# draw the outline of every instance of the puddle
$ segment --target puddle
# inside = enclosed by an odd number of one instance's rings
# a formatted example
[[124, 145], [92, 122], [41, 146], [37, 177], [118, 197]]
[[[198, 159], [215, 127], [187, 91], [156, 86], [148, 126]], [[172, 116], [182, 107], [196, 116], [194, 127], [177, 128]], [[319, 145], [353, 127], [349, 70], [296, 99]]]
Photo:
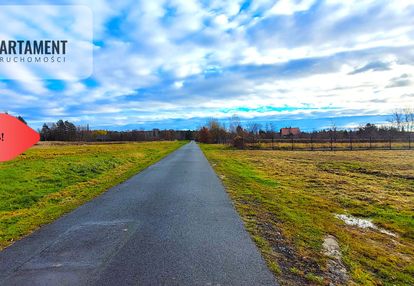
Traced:
[[340, 219], [346, 223], [347, 225], [356, 226], [362, 228], [369, 228], [380, 232], [384, 234], [386, 234], [390, 236], [397, 237], [397, 235], [396, 234], [384, 229], [380, 228], [374, 224], [371, 220], [367, 219], [363, 219], [359, 218], [349, 215], [340, 214], [336, 214], [335, 217]]
[[338, 214], [335, 216], [340, 219], [346, 223], [348, 225], [361, 227], [359, 228], [373, 228], [375, 229], [376, 227], [370, 220], [358, 218], [348, 215]]

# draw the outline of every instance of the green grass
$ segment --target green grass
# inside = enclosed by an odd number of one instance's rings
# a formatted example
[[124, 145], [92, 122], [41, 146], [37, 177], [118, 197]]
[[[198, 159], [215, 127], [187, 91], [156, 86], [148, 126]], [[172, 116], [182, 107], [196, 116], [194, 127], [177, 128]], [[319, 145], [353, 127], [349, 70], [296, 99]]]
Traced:
[[11, 161], [0, 163], [0, 249], [9, 245], [14, 241], [28, 234], [42, 225], [52, 221], [98, 195], [113, 186], [122, 182], [160, 159], [185, 143], [176, 141], [177, 142], [155, 142], [141, 143], [82, 145], [41, 145], [30, 149], [26, 153]]
[[[414, 285], [414, 151], [345, 151], [331, 152], [236, 150], [220, 145], [201, 145], [202, 149], [222, 179], [224, 184], [253, 239], [261, 250], [269, 266], [278, 276], [282, 285], [316, 285], [329, 283], [327, 272], [327, 259], [322, 252], [322, 244], [325, 235], [330, 234], [336, 237], [341, 248], [342, 258], [351, 278], [350, 285]], [[398, 235], [394, 237], [374, 230], [348, 226], [334, 216], [337, 214], [347, 214], [371, 219], [376, 225]]]

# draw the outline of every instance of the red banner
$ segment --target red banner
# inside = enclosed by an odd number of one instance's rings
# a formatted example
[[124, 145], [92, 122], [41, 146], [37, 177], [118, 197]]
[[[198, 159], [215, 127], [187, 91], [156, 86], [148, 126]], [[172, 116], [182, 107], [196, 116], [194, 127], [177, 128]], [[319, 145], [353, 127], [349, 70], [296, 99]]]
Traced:
[[0, 114], [0, 161], [6, 161], [11, 160], [18, 156], [35, 144], [40, 140], [40, 135], [24, 123], [15, 117], [11, 116], [7, 114]]

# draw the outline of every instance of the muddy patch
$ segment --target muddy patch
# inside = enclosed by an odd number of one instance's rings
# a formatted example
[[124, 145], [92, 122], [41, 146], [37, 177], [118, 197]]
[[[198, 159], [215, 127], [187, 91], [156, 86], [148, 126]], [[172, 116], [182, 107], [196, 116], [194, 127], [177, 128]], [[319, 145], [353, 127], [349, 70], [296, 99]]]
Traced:
[[371, 220], [367, 219], [358, 218], [350, 215], [338, 214], [334, 216], [341, 220], [346, 224], [351, 226], [355, 226], [361, 228], [366, 229], [368, 228], [382, 233], [393, 237], [397, 237], [397, 234], [391, 232], [375, 225]]
[[327, 275], [330, 280], [330, 285], [346, 285], [349, 280], [349, 276], [348, 276], [346, 268], [342, 261], [341, 253], [339, 245], [335, 237], [331, 235], [327, 235], [324, 239], [323, 246], [323, 253], [328, 257], [327, 268]]
[[[275, 260], [279, 266], [281, 271], [277, 278], [280, 284], [288, 286], [305, 285], [315, 285], [305, 277], [307, 273], [312, 273], [319, 277], [321, 277], [325, 274], [318, 264], [310, 258], [298, 255], [294, 248], [286, 239], [277, 227], [277, 221], [273, 219], [271, 221], [265, 222], [257, 223], [258, 229], [261, 237], [265, 238], [270, 245], [275, 256]], [[291, 270], [296, 269], [300, 270], [299, 274]]]

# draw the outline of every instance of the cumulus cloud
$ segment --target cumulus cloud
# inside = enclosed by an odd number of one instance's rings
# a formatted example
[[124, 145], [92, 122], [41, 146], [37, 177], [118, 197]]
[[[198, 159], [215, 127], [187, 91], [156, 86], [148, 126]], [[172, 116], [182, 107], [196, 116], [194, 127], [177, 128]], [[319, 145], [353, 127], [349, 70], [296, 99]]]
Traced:
[[125, 125], [136, 124], [143, 126], [156, 123], [168, 127], [182, 119], [179, 124], [213, 116], [225, 119], [233, 111], [246, 118], [290, 117], [305, 118], [324, 116], [341, 116], [386, 114], [406, 101], [407, 94], [411, 94], [413, 83], [409, 75], [414, 74], [414, 27], [411, 23], [414, 16], [414, 4], [410, 1], [373, 1], [369, 0], [349, 1], [330, 0], [230, 1], [169, 0], [143, 1], [122, 0], [113, 2], [108, 0], [71, 1], [64, 4], [87, 4], [94, 12], [94, 73], [90, 79], [52, 83], [43, 80], [27, 84], [17, 81], [5, 82], [2, 88], [8, 95], [0, 98], [3, 108], [30, 117], [35, 123], [65, 116], [98, 126]]

